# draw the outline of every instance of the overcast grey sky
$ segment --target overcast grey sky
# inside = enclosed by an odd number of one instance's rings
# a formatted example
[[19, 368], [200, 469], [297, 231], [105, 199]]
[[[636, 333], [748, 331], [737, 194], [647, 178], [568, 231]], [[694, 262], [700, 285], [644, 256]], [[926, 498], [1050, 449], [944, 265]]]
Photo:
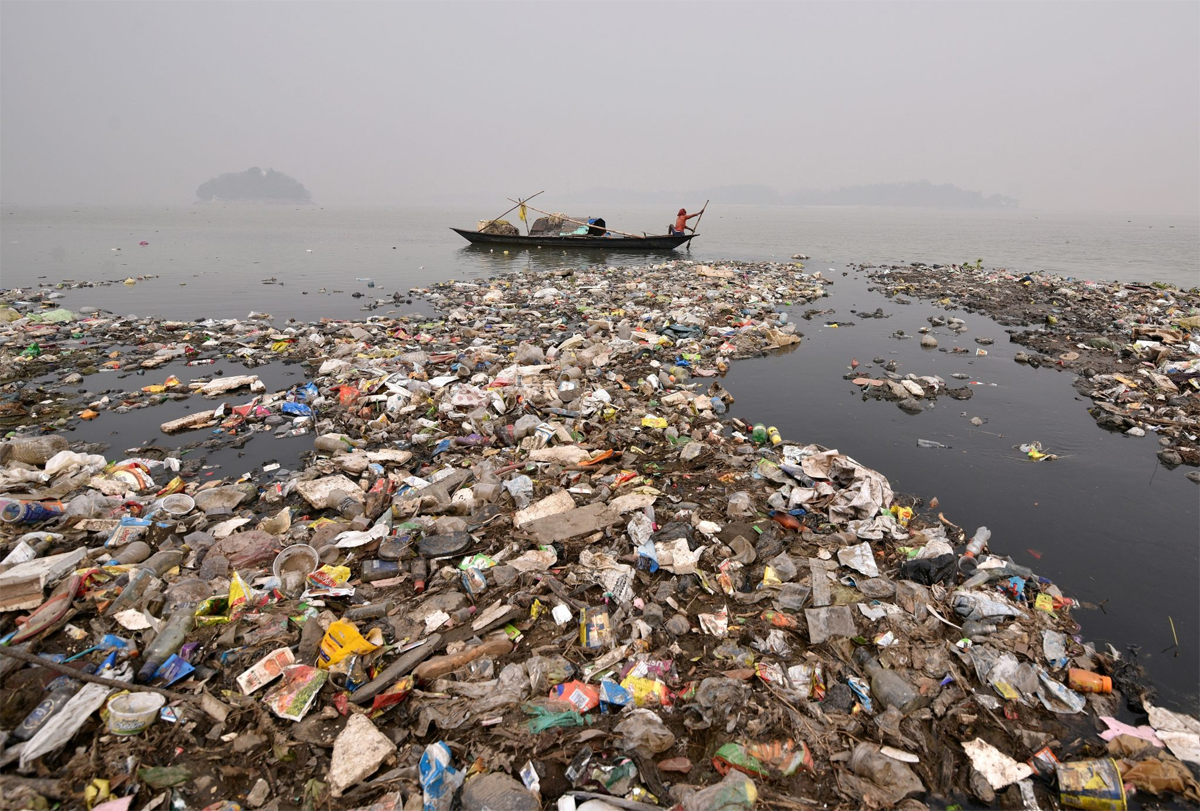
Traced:
[[1026, 208], [1173, 213], [1200, 213], [1200, 4], [1193, 2], [1058, 3], [561, 3], [5, 2], [0, 5], [0, 199], [9, 203], [191, 203], [197, 185], [215, 175], [256, 165], [289, 173], [308, 186], [318, 204], [398, 204], [431, 201], [488, 201], [545, 188], [561, 193], [600, 186], [659, 191], [755, 182], [786, 190], [921, 179], [1018, 197]]

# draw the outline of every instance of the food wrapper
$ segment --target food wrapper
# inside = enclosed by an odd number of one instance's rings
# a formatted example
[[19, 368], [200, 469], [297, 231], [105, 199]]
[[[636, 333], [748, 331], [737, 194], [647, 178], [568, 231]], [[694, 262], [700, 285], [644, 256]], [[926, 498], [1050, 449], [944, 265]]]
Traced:
[[666, 684], [660, 680], [636, 676], [628, 676], [620, 682], [620, 686], [632, 696], [634, 704], [638, 707], [647, 707], [670, 706], [671, 702], [670, 694]]
[[721, 611], [714, 613], [702, 613], [698, 615], [701, 628], [704, 633], [718, 637], [725, 637], [728, 632], [728, 614], [727, 607], [722, 607]]
[[890, 509], [891, 512], [901, 526], [907, 528], [913, 516], [913, 510], [909, 507], [902, 507], [894, 504]]
[[381, 631], [374, 627], [370, 632], [371, 639], [363, 637], [353, 622], [346, 620], [339, 620], [331, 624], [320, 644], [318, 656], [318, 667], [323, 670], [327, 670], [352, 654], [363, 654], [372, 652], [380, 647], [383, 641]]
[[301, 721], [315, 701], [317, 695], [328, 678], [328, 672], [307, 665], [297, 664], [289, 667], [283, 672], [283, 681], [264, 696], [263, 701], [276, 715], [287, 720]]
[[163, 687], [168, 687], [187, 677], [194, 671], [195, 667], [177, 654], [172, 654], [155, 672], [150, 682], [150, 686]]
[[186, 485], [181, 477], [177, 476], [168, 482], [165, 486], [155, 493], [156, 497], [163, 497], [181, 492], [185, 489]]
[[127, 516], [120, 519], [118, 526], [114, 529], [105, 543], [106, 547], [111, 548], [122, 547], [135, 540], [139, 539], [150, 527], [152, 522], [148, 519], [143, 519]]
[[381, 692], [374, 698], [368, 718], [373, 719], [385, 713], [388, 709], [405, 701], [411, 693], [415, 684], [415, 678], [410, 675], [402, 678]]
[[253, 593], [240, 576], [236, 572], [232, 575], [229, 595], [208, 598], [200, 602], [195, 613], [195, 624], [199, 627], [207, 627], [220, 624], [226, 624], [239, 617], [245, 608], [252, 605], [251, 600]]
[[284, 670], [295, 663], [295, 658], [290, 648], [282, 647], [270, 653], [257, 662], [237, 678], [237, 682], [244, 695], [250, 695], [283, 674]]
[[580, 643], [582, 647], [591, 650], [596, 650], [611, 647], [613, 640], [608, 611], [603, 608], [585, 608], [580, 611]]
[[333, 566], [326, 564], [321, 567], [315, 572], [309, 575], [309, 581], [311, 585], [332, 587], [341, 585], [348, 582], [352, 573], [349, 567], [343, 566]]
[[797, 620], [793, 616], [780, 612], [772, 610], [767, 610], [762, 613], [761, 618], [769, 622], [776, 627], [783, 628], [796, 628], [798, 625]]
[[570, 703], [578, 712], [582, 713], [596, 708], [600, 703], [600, 693], [597, 687], [574, 680], [553, 686], [549, 694], [549, 698], [560, 698]]
[[600, 708], [603, 713], [618, 712], [625, 707], [632, 706], [634, 702], [634, 697], [630, 692], [615, 682], [605, 679], [600, 682], [599, 691], [599, 698]]
[[790, 776], [801, 770], [813, 771], [815, 767], [811, 752], [803, 741], [798, 742], [790, 739], [748, 744], [728, 743], [719, 748], [713, 758], [713, 766], [722, 776], [735, 769], [749, 775], [765, 777]]
[[229, 597], [228, 598], [228, 606], [231, 617], [239, 616], [250, 601], [252, 594], [251, 590], [239, 574], [235, 571], [231, 577]]

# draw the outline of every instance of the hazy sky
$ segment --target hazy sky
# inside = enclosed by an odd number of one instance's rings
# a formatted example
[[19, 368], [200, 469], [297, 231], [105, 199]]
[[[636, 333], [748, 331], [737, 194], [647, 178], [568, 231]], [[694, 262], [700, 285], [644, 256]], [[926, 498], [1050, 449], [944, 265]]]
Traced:
[[21, 2], [0, 2], [0, 200], [10, 203], [190, 203], [204, 179], [256, 165], [289, 173], [306, 185], [319, 205], [503, 200], [504, 196], [546, 189], [563, 194], [601, 186], [645, 190], [682, 190], [750, 182], [786, 190], [921, 179], [1018, 197], [1026, 208], [1173, 213], [1200, 213], [1200, 2], [681, 3]]

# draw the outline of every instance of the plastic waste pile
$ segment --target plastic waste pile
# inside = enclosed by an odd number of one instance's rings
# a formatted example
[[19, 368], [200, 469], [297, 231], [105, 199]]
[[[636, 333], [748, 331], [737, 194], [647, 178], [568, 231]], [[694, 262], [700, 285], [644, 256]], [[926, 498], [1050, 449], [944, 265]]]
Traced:
[[[0, 445], [0, 798], [3, 807], [206, 808], [635, 811], [778, 807], [1124, 807], [1131, 792], [1173, 802], [1199, 802], [1200, 720], [1158, 707], [1133, 655], [1081, 641], [1077, 606], [1052, 583], [1000, 555], [1006, 540], [893, 489], [886, 476], [833, 449], [729, 416], [733, 398], [716, 379], [734, 359], [794, 347], [802, 339], [784, 310], [821, 298], [826, 280], [795, 265], [672, 263], [650, 267], [531, 273], [518, 278], [441, 285], [424, 292], [442, 316], [299, 325], [178, 325], [156, 350], [287, 357], [306, 377], [275, 393], [254, 375], [202, 378], [156, 391], [197, 405], [184, 419], [150, 420], [153, 453], [113, 453], [25, 423]], [[240, 440], [259, 433], [311, 438], [311, 450], [296, 462], [220, 478], [178, 449], [215, 430]], [[247, 402], [216, 414], [205, 396], [246, 391]]]
[[[1015, 361], [1033, 366], [1071, 370], [1077, 374], [1076, 389], [1093, 400], [1092, 416], [1102, 428], [1135, 436], [1157, 435], [1161, 446], [1156, 454], [1164, 465], [1200, 465], [1200, 288], [1185, 290], [1161, 283], [1102, 282], [964, 265], [928, 265], [918, 262], [910, 266], [865, 266], [880, 291], [903, 303], [905, 296], [936, 300], [949, 308], [986, 313], [1001, 323], [1030, 329], [1012, 331], [1009, 339], [1035, 351], [1016, 353]], [[886, 388], [873, 396], [887, 395]]]

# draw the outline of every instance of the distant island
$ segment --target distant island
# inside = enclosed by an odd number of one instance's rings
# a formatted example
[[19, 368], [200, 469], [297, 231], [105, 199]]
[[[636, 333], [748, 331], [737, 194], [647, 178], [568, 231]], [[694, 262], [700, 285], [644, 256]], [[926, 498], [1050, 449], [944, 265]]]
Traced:
[[289, 176], [273, 169], [263, 170], [257, 167], [251, 167], [243, 172], [223, 174], [207, 181], [199, 186], [196, 193], [198, 200], [202, 202], [302, 203], [312, 203], [311, 194], [301, 183]]
[[711, 199], [732, 204], [771, 205], [930, 207], [949, 208], [1014, 208], [1019, 205], [1016, 199], [996, 194], [986, 196], [981, 192], [962, 189], [952, 184], [935, 184], [923, 180], [918, 181], [858, 185], [832, 190], [804, 189], [781, 193], [767, 186], [750, 184], [706, 188], [684, 192], [641, 192], [609, 188], [598, 188], [579, 193], [571, 198], [596, 204], [673, 205], [682, 199]]

